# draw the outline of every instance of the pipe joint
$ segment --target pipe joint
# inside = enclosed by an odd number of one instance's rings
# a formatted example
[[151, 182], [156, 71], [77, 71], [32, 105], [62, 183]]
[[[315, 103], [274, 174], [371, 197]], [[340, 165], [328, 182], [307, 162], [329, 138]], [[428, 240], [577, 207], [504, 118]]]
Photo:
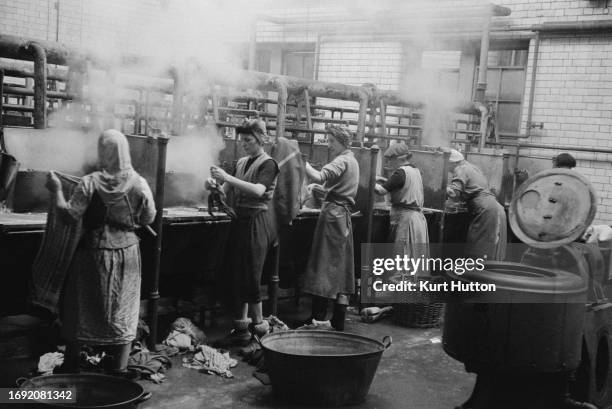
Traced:
[[32, 55], [34, 63], [34, 78], [35, 82], [34, 87], [34, 114], [33, 112], [34, 126], [37, 129], [42, 129], [46, 128], [47, 124], [46, 101], [47, 97], [47, 57], [45, 49], [39, 44], [35, 42], [28, 42], [22, 47]]

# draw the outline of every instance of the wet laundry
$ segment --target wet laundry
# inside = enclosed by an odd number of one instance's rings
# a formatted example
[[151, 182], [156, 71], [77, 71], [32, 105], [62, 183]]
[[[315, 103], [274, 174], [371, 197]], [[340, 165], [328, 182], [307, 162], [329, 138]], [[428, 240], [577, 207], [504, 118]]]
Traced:
[[208, 374], [216, 374], [225, 378], [233, 378], [233, 373], [229, 370], [237, 365], [238, 361], [230, 357], [229, 352], [215, 349], [205, 345], [199, 345], [196, 353], [193, 358], [183, 358], [183, 366], [188, 368], [195, 369]]

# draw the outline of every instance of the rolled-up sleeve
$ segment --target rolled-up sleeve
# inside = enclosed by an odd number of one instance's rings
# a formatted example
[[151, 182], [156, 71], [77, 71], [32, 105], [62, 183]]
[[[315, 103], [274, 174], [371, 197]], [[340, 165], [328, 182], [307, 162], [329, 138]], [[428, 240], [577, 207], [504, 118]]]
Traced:
[[154, 220], [156, 215], [156, 209], [154, 200], [152, 192], [148, 184], [145, 179], [141, 177], [142, 194], [143, 194], [142, 206], [138, 223], [143, 226], [151, 224]]
[[87, 177], [83, 177], [74, 190], [67, 203], [67, 205], [63, 212], [68, 221], [75, 222], [79, 221], [83, 216], [89, 205], [93, 194], [94, 188], [91, 179]]
[[464, 192], [466, 187], [468, 183], [468, 176], [465, 171], [461, 168], [457, 168], [453, 174], [452, 178], [448, 186], [447, 190], [448, 194], [452, 197], [456, 197], [460, 196], [462, 192]]
[[346, 161], [339, 156], [333, 160], [322, 168], [321, 172], [321, 182], [332, 182], [339, 177], [345, 172], [347, 165]]

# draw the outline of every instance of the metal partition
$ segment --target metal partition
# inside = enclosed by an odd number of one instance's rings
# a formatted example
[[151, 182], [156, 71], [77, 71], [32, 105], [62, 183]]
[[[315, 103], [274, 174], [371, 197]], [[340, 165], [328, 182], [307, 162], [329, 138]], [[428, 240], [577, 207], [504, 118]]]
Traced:
[[501, 204], [505, 204], [511, 201], [513, 190], [513, 180], [514, 174], [510, 159], [510, 155], [504, 152], [494, 152], [490, 153], [478, 152], [466, 152], [465, 156], [466, 160], [475, 165], [483, 172], [487, 180], [489, 187]]
[[444, 152], [436, 151], [412, 150], [412, 155], [411, 162], [421, 171], [424, 191], [424, 207], [434, 209], [441, 210], [445, 210], [446, 190], [448, 179], [448, 160], [449, 154]]

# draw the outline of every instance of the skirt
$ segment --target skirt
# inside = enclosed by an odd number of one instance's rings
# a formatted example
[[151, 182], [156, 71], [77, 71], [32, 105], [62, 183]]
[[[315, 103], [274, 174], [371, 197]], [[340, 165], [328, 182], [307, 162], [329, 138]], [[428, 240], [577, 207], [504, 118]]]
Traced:
[[[396, 245], [395, 254], [400, 255], [405, 255], [412, 258], [429, 257], [429, 242], [427, 222], [423, 213], [415, 210], [406, 209], [402, 210], [392, 211], [390, 218], [390, 241]], [[430, 273], [425, 267], [415, 272], [414, 276], [419, 277], [430, 277]], [[396, 281], [401, 277], [394, 277]]]
[[350, 213], [347, 208], [332, 202], [324, 202], [315, 229], [309, 260], [302, 281], [301, 290], [306, 293], [332, 299], [336, 299], [339, 294], [353, 294], [355, 290], [354, 251], [353, 246], [353, 233]]
[[468, 203], [468, 207], [472, 215], [472, 219], [469, 226], [467, 236], [467, 255], [476, 258], [484, 257], [488, 260], [504, 260], [506, 251], [507, 241], [507, 221], [504, 209], [492, 195], [484, 194], [471, 199]]
[[256, 303], [261, 302], [260, 287], [265, 261], [270, 250], [277, 242], [277, 232], [270, 211], [257, 211], [251, 214], [239, 214], [238, 218], [232, 222], [227, 244], [227, 267], [230, 273], [230, 288], [228, 293], [232, 296], [231, 301], [235, 303]]
[[128, 247], [119, 249], [102, 249], [79, 247], [75, 254], [68, 277], [64, 297], [62, 316], [62, 334], [66, 339], [94, 345], [113, 345], [130, 343], [135, 339], [139, 316], [141, 281], [141, 261], [139, 245], [135, 244]]

